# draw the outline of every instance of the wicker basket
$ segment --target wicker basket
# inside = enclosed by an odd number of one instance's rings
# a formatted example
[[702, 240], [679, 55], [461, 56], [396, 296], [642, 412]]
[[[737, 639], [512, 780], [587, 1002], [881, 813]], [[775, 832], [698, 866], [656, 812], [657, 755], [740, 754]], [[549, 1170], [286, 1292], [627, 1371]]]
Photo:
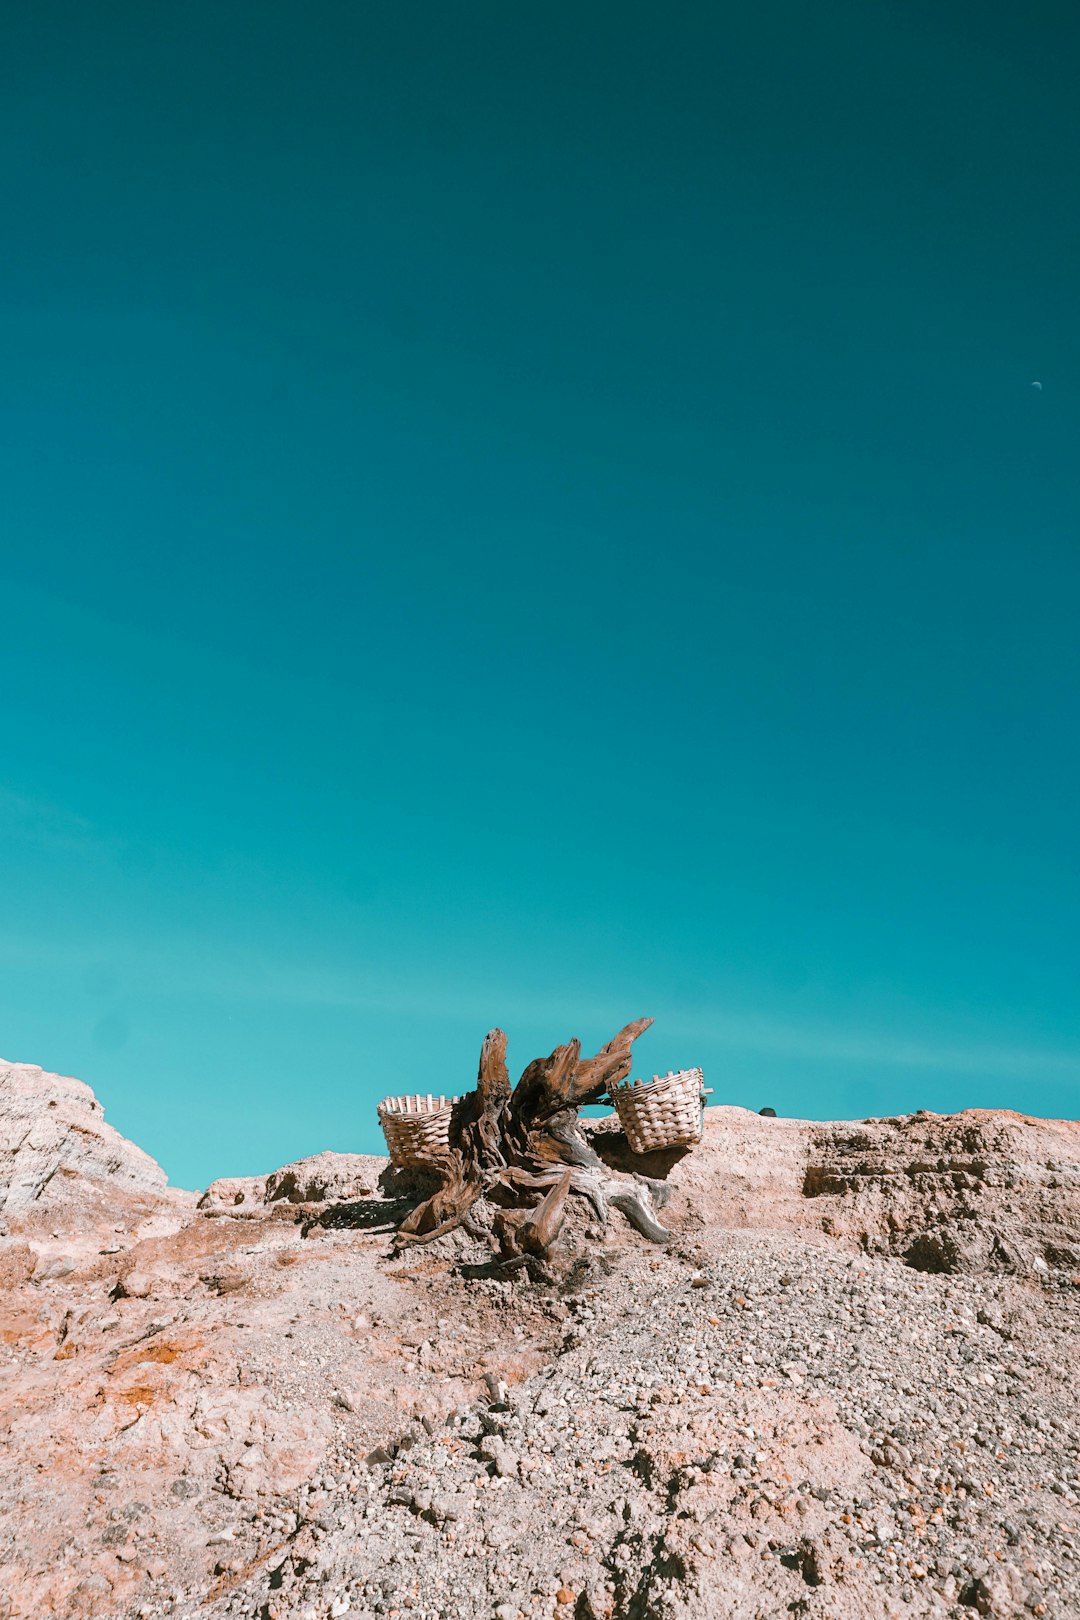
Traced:
[[378, 1104], [378, 1115], [386, 1140], [391, 1164], [397, 1168], [423, 1167], [448, 1149], [452, 1105], [459, 1099], [415, 1094], [406, 1096], [388, 1097]]
[[701, 1069], [694, 1068], [653, 1078], [650, 1082], [626, 1080], [612, 1088], [611, 1098], [632, 1151], [641, 1154], [681, 1145], [698, 1143], [702, 1138], [704, 1101], [711, 1091], [705, 1088]]

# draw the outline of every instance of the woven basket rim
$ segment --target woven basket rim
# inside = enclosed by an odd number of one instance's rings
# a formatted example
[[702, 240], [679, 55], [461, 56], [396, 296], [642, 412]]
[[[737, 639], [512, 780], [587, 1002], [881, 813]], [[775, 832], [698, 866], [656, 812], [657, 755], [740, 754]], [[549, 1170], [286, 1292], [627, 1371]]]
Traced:
[[704, 1073], [698, 1066], [682, 1070], [670, 1072], [663, 1076], [654, 1076], [650, 1081], [636, 1080], [628, 1076], [617, 1082], [611, 1089], [610, 1096], [641, 1098], [657, 1094], [662, 1090], [671, 1089], [677, 1084], [681, 1087], [686, 1087], [691, 1084], [697, 1084], [703, 1087]]
[[[377, 1113], [382, 1118], [391, 1118], [401, 1120], [430, 1120], [451, 1112], [454, 1104], [459, 1100], [458, 1097], [435, 1099], [433, 1094], [402, 1094], [386, 1097], [377, 1104]], [[407, 1100], [424, 1105], [416, 1108], [399, 1107], [399, 1105], [407, 1096]]]

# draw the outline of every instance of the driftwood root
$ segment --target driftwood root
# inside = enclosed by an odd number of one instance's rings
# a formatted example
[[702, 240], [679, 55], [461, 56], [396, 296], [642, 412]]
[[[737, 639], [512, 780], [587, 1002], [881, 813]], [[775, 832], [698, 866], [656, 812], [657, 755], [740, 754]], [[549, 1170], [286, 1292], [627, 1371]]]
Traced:
[[[653, 1021], [640, 1018], [627, 1025], [593, 1057], [582, 1059], [577, 1039], [559, 1047], [547, 1058], [533, 1060], [512, 1090], [506, 1063], [506, 1035], [499, 1029], [490, 1030], [482, 1046], [476, 1088], [456, 1103], [451, 1121], [449, 1150], [431, 1165], [440, 1187], [402, 1222], [395, 1237], [395, 1248], [427, 1243], [459, 1228], [492, 1242], [504, 1270], [540, 1271], [562, 1232], [571, 1196], [587, 1200], [600, 1226], [606, 1226], [610, 1208], [615, 1207], [648, 1240], [664, 1244], [672, 1235], [656, 1216], [671, 1194], [665, 1185], [642, 1176], [622, 1177], [607, 1168], [584, 1137], [578, 1110], [599, 1100], [630, 1072], [632, 1043]], [[475, 1212], [481, 1201], [492, 1206], [490, 1234]]]

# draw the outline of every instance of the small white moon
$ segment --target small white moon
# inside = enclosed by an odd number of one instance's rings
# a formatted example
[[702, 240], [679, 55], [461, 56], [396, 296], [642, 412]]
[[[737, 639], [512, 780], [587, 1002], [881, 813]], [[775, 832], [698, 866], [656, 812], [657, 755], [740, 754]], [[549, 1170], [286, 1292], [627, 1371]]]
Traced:
[[1043, 387], [1042, 383], [1039, 381], [1034, 381], [1030, 384], [1032, 388], [1041, 392]]

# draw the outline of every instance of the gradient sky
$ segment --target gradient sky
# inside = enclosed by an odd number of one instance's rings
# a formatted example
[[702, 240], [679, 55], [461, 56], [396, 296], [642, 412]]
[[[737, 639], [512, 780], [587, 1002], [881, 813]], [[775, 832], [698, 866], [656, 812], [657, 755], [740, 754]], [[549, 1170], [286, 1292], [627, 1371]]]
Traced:
[[486, 1028], [507, 1027], [514, 1070], [574, 1033], [592, 1048], [632, 1016], [654, 1014], [637, 1073], [701, 1062], [716, 1099], [817, 1117], [989, 1105], [1075, 1115], [1080, 1091], [1080, 660], [1080, 209], [1080, 13], [1073, 4], [751, 0], [736, 4], [186, 1], [183, 5], [34, 3], [5, 7], [0, 55], [0, 601], [0, 1052], [89, 1080], [115, 1123], [189, 1186], [324, 1149], [376, 1149], [375, 1099], [389, 1091], [467, 1089]]

